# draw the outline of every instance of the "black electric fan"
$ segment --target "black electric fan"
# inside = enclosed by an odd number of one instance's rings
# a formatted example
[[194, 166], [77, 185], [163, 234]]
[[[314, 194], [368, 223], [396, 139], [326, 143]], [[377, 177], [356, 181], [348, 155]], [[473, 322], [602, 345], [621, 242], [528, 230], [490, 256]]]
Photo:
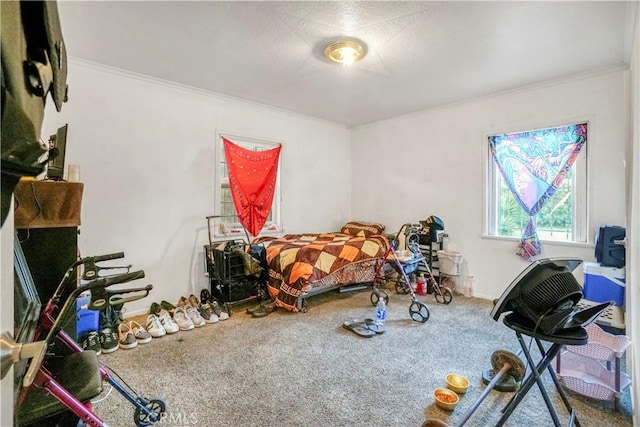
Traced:
[[546, 258], [534, 261], [516, 277], [499, 299], [495, 303], [490, 316], [497, 321], [502, 314], [512, 312], [516, 314], [534, 330], [547, 335], [551, 334], [560, 329], [583, 326], [590, 323], [614, 302], [608, 302], [582, 309], [576, 306], [583, 296], [582, 289], [572, 272], [581, 264], [582, 260], [571, 258]]

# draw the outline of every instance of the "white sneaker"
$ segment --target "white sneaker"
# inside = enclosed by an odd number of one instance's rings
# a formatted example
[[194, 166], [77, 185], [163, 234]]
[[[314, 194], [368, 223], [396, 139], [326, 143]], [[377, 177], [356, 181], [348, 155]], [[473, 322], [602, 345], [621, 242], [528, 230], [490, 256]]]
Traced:
[[194, 329], [194, 324], [187, 314], [184, 307], [177, 307], [174, 311], [173, 319], [178, 326], [180, 330], [185, 331], [189, 330]]
[[158, 317], [162, 326], [167, 334], [172, 334], [178, 332], [180, 329], [178, 325], [174, 321], [170, 314], [165, 310], [163, 309], [159, 312]]
[[147, 318], [146, 327], [147, 332], [154, 338], [162, 337], [167, 333], [165, 329], [162, 325], [157, 315], [153, 314], [149, 314]]
[[195, 308], [189, 304], [186, 304], [184, 307], [186, 313], [189, 318], [193, 323], [194, 327], [200, 327], [204, 326], [206, 322], [205, 320]]

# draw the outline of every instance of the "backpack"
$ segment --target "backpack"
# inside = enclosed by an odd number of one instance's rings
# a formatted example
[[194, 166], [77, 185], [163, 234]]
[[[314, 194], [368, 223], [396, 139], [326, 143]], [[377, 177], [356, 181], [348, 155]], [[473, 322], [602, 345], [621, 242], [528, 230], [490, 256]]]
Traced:
[[44, 170], [48, 146], [40, 141], [40, 135], [47, 95], [50, 94], [58, 112], [67, 98], [67, 55], [59, 20], [57, 5], [56, 1], [12, 1], [2, 3], [1, 26], [1, 50], [2, 60], [1, 93], [2, 97], [1, 116], [1, 224], [3, 224], [10, 209], [14, 188], [22, 176], [36, 176]]

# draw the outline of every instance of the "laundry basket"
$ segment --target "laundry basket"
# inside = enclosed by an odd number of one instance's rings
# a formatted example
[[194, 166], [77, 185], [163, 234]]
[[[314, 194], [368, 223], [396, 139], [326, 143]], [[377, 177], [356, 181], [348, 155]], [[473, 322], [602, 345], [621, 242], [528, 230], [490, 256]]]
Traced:
[[444, 274], [454, 276], [460, 275], [461, 271], [461, 266], [463, 258], [462, 254], [458, 252], [453, 251], [449, 251], [439, 250], [437, 254], [439, 262], [439, 271]]

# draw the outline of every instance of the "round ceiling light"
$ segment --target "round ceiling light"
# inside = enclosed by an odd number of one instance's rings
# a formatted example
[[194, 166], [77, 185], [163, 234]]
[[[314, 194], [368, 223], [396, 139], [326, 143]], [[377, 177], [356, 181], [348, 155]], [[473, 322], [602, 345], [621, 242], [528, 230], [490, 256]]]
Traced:
[[355, 39], [343, 39], [331, 43], [325, 48], [324, 53], [325, 57], [330, 61], [348, 66], [361, 59], [366, 55], [367, 50], [366, 45], [362, 41]]

